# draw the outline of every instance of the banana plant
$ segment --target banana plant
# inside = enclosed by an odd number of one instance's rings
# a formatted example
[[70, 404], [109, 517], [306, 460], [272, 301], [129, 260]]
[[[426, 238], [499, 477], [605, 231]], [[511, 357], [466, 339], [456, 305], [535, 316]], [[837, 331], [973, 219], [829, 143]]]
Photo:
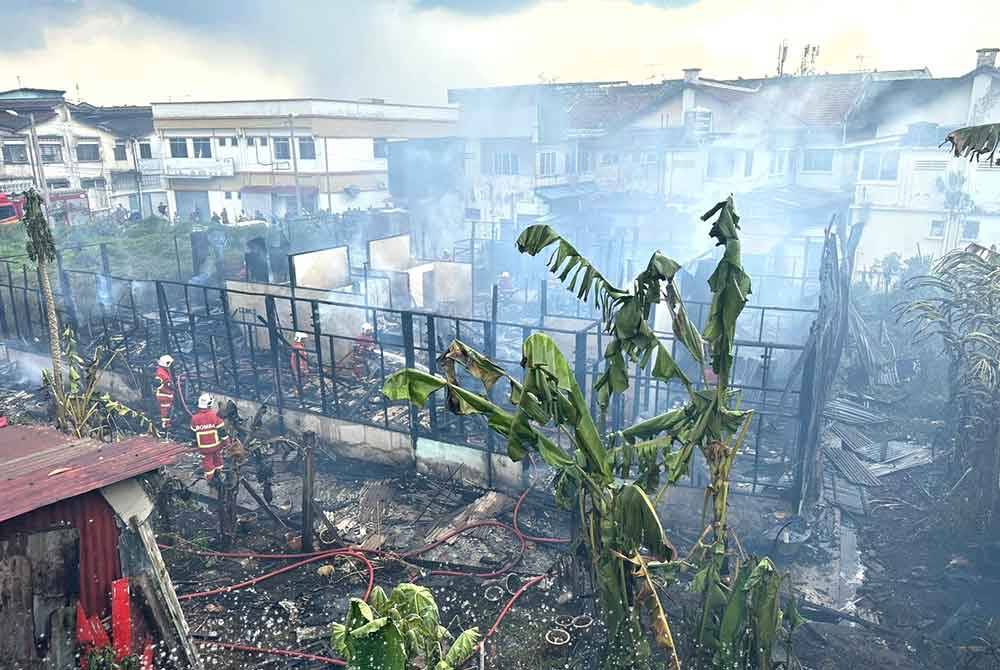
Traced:
[[[516, 241], [520, 252], [534, 256], [554, 246], [546, 266], [582, 300], [593, 300], [610, 340], [603, 353], [605, 365], [593, 388], [603, 417], [612, 396], [629, 390], [628, 364], [644, 367], [652, 362], [651, 375], [662, 382], [678, 381], [688, 390], [688, 403], [613, 434], [602, 436], [572, 369], [552, 339], [541, 333], [531, 334], [522, 344], [523, 381], [512, 378], [503, 367], [459, 340], [452, 343], [439, 359], [443, 377], [408, 368], [389, 377], [383, 390], [388, 399], [409, 401], [422, 407], [434, 392], [445, 392], [449, 410], [459, 415], [483, 415], [489, 428], [507, 439], [508, 456], [518, 462], [533, 452], [555, 471], [554, 494], [558, 503], [576, 514], [576, 546], [584, 545], [608, 635], [604, 667], [613, 670], [652, 668], [652, 649], [644, 633], [640, 613], [643, 605], [649, 609], [656, 643], [665, 649], [674, 670], [682, 667], [666, 614], [657, 596], [652, 573], [676, 575], [680, 570], [674, 549], [666, 537], [650, 495], [665, 477], [667, 487], [686, 475], [695, 449], [700, 449], [709, 465], [712, 480], [705, 497], [712, 500], [714, 541], [707, 546], [708, 565], [699, 573], [705, 612], [698, 636], [713, 651], [719, 647], [719, 631], [732, 591], [723, 578], [729, 472], [752, 415], [736, 408], [737, 397], [729, 387], [737, 320], [751, 290], [750, 279], [741, 266], [737, 216], [731, 198], [716, 205], [701, 218], [706, 221], [718, 214], [709, 232], [725, 250], [709, 282], [713, 296], [704, 337], [688, 318], [675, 279], [680, 265], [657, 251], [627, 289], [616, 287], [570, 243], [546, 225], [529, 226]], [[710, 363], [718, 381], [714, 387], [696, 388], [648, 323], [655, 304], [664, 304], [671, 314], [674, 336], [699, 364]], [[491, 391], [503, 379], [509, 387], [510, 412], [490, 400]], [[459, 367], [483, 386], [481, 393], [462, 386]], [[572, 446], [566, 451], [550, 437], [556, 432]], [[729, 445], [738, 430], [742, 436]]]
[[109, 369], [117, 355], [117, 351], [109, 351], [99, 344], [87, 360], [78, 351], [76, 338], [72, 330], [68, 328], [64, 331], [61, 349], [68, 374], [68, 384], [57, 383], [49, 370], [42, 370], [43, 384], [49, 389], [57, 409], [56, 422], [60, 428], [77, 436], [95, 438], [112, 441], [120, 430], [119, 420], [134, 421], [151, 434], [156, 432], [151, 420], [140, 412], [114, 399], [107, 393], [101, 393], [98, 388], [102, 374]]
[[446, 648], [450, 633], [440, 624], [438, 607], [431, 592], [427, 588], [412, 584], [400, 584], [388, 595], [379, 587], [374, 588], [367, 603], [357, 597], [351, 600], [345, 624], [333, 624], [332, 644], [347, 662], [348, 670], [408, 670], [419, 667], [429, 670], [454, 670], [464, 663], [475, 653], [479, 639], [478, 628], [466, 629]]

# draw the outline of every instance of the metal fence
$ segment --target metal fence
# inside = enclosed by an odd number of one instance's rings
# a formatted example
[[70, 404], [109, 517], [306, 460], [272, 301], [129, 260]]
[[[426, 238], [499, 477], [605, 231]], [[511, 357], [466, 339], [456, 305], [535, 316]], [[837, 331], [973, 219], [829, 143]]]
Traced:
[[[388, 375], [408, 366], [438, 373], [438, 356], [452, 339], [461, 339], [496, 360], [516, 379], [521, 380], [521, 342], [533, 333], [544, 332], [561, 347], [594, 409], [593, 382], [604, 369], [604, 335], [597, 320], [558, 317], [515, 321], [455, 316], [280, 295], [287, 287], [275, 287], [275, 295], [161, 280], [140, 280], [115, 276], [100, 268], [90, 271], [54, 267], [51, 276], [62, 321], [74, 327], [80, 347], [86, 351], [100, 344], [119, 353], [112, 363], [149, 397], [154, 362], [161, 353], [173, 354], [182, 397], [188, 404], [203, 390], [269, 403], [281, 417], [284, 410], [299, 410], [409, 434], [415, 442], [421, 436], [499, 453], [504, 447], [479, 417], [457, 416], [448, 411], [442, 398], [433, 398], [423, 410], [388, 401], [380, 391]], [[733, 384], [742, 390], [742, 407], [755, 409], [755, 419], [733, 474], [738, 487], [771, 494], [789, 486], [796, 434], [800, 383], [794, 370], [805, 337], [768, 340], [772, 321], [811, 319], [812, 311], [749, 306], [741, 319]], [[25, 347], [46, 351], [48, 335], [36, 272], [21, 261], [4, 260], [0, 273], [0, 329], [7, 340]], [[630, 390], [608, 409], [606, 430], [613, 430], [664, 411], [688, 398], [683, 385], [653, 379], [649, 369], [632, 365]], [[694, 381], [700, 370], [666, 331], [658, 335]], [[297, 331], [308, 332], [304, 369], [293, 364], [292, 342]], [[506, 387], [500, 383], [491, 394], [499, 405], [511, 408]], [[707, 305], [688, 305], [692, 318], [703, 326]], [[373, 324], [374, 339], [357, 336], [360, 323]], [[494, 288], [493, 315], [498, 310]]]

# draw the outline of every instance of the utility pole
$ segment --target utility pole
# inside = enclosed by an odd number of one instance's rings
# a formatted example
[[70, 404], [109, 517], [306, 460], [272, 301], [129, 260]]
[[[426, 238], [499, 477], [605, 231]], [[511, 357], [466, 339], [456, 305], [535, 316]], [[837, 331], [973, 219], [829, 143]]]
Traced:
[[302, 203], [297, 158], [297, 153], [295, 145], [294, 128], [294, 114], [289, 113], [289, 131], [290, 153], [292, 158], [296, 200], [296, 217], [302, 214]]
[[142, 179], [142, 174], [139, 161], [139, 150], [138, 140], [133, 137], [130, 140], [136, 175], [136, 185], [138, 197], [138, 207], [141, 219], [145, 219], [145, 214], [143, 206]]
[[47, 215], [51, 215], [51, 203], [43, 166], [37, 134], [34, 114], [29, 112], [30, 128], [30, 139], [34, 161], [36, 166], [37, 179], [38, 185], [44, 201]]

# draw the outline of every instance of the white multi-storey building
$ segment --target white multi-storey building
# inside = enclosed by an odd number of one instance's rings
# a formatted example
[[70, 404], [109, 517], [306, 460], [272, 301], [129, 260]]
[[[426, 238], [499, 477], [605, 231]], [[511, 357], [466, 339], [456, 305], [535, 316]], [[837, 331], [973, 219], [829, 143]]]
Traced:
[[[162, 176], [160, 140], [153, 132], [151, 110], [147, 107], [98, 107], [84, 103], [75, 104], [65, 100], [63, 91], [42, 89], [18, 89], [0, 92], [0, 191], [19, 192], [33, 186], [41, 189], [43, 177], [55, 210], [66, 215], [67, 220], [120, 207], [147, 216], [156, 213], [159, 206], [167, 202], [166, 183]], [[40, 160], [36, 161], [30, 138], [33, 118]]]
[[171, 208], [184, 217], [208, 218], [224, 211], [231, 220], [241, 215], [279, 217], [296, 210], [342, 212], [352, 208], [382, 207], [388, 200], [387, 144], [398, 139], [452, 136], [458, 113], [454, 107], [392, 104], [379, 100], [284, 99], [266, 100], [152, 103], [154, 126], [165, 148], [164, 171], [170, 186]]

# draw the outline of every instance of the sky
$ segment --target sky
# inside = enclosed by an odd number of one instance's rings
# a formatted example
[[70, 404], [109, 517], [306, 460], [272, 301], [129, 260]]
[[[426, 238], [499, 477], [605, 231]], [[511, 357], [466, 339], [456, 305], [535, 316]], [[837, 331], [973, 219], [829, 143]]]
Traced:
[[[448, 88], [556, 81], [628, 80], [636, 84], [680, 77], [682, 68], [702, 67], [704, 77], [727, 78], [774, 75], [781, 41], [789, 43], [788, 69], [796, 69], [802, 48], [809, 43], [821, 47], [816, 63], [818, 72], [929, 67], [935, 76], [955, 76], [973, 69], [976, 48], [1000, 46], [1000, 2], [952, 0], [948, 3], [887, 0], [502, 0], [0, 0], [5, 16], [4, 46], [0, 51], [0, 90], [21, 86], [64, 89], [68, 97], [98, 104], [144, 104], [152, 101], [310, 97], [346, 98], [375, 97], [397, 102], [444, 104]], [[947, 12], [924, 9], [927, 5], [947, 8]]]

